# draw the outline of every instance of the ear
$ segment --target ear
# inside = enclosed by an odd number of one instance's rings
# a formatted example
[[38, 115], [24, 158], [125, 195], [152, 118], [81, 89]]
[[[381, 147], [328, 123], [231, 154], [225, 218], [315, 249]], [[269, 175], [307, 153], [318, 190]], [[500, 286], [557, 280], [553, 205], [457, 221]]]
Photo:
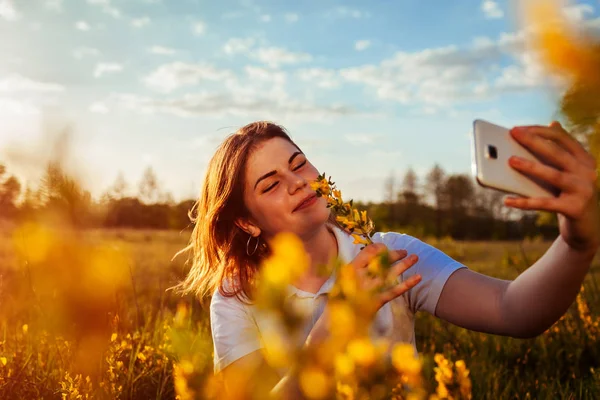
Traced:
[[251, 222], [246, 219], [242, 218], [239, 218], [235, 220], [235, 224], [241, 229], [250, 235], [254, 237], [258, 237], [261, 233], [261, 229], [257, 226]]

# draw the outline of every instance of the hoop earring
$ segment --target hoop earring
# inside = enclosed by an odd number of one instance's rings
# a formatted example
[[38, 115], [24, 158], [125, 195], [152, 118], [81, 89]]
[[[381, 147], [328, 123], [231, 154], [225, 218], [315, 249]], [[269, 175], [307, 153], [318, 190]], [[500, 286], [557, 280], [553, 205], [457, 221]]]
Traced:
[[254, 236], [250, 235], [248, 241], [247, 240], [246, 252], [248, 256], [251, 256], [255, 254], [259, 244], [260, 240], [260, 236], [257, 236], [256, 239], [256, 244], [254, 247], [253, 251], [250, 253], [249, 249], [250, 245], [250, 242]]

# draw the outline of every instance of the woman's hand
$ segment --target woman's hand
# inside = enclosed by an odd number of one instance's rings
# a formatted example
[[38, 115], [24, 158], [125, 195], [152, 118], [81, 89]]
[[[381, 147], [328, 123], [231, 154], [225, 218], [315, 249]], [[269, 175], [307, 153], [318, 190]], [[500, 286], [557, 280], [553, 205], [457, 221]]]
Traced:
[[[376, 311], [385, 304], [401, 295], [409, 290], [421, 281], [421, 276], [417, 274], [402, 282], [396, 283], [399, 276], [418, 261], [418, 257], [415, 254], [408, 256], [406, 250], [389, 250], [384, 244], [376, 243], [367, 246], [358, 254], [350, 264], [354, 267], [358, 283], [359, 290], [369, 291], [384, 288], [378, 291], [375, 300]], [[372, 262], [377, 262], [377, 258], [381, 256], [383, 252], [388, 252], [389, 261], [392, 265], [384, 279], [375, 275], [368, 269]], [[393, 286], [384, 286], [386, 282], [394, 282]]]
[[596, 160], [574, 139], [566, 132], [558, 122], [554, 122], [548, 126], [529, 126], [515, 127], [510, 134], [523, 146], [547, 160], [558, 168], [512, 156], [508, 163], [517, 171], [529, 174], [553, 185], [561, 191], [558, 197], [531, 198], [507, 197], [504, 205], [525, 210], [540, 210], [558, 213], [560, 234], [565, 242], [572, 248], [582, 252], [595, 253], [600, 243], [600, 223], [596, 182], [598, 177]]

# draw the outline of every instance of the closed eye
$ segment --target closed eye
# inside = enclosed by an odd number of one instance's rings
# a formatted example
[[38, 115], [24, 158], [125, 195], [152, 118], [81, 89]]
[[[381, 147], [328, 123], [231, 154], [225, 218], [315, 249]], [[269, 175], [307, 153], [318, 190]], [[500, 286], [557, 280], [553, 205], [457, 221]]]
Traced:
[[293, 169], [295, 171], [299, 169], [306, 164], [307, 160], [304, 160], [303, 162], [298, 165], [298, 166]]
[[275, 186], [280, 182], [276, 181], [265, 189], [264, 189], [262, 193], [265, 193], [269, 191], [275, 187]]

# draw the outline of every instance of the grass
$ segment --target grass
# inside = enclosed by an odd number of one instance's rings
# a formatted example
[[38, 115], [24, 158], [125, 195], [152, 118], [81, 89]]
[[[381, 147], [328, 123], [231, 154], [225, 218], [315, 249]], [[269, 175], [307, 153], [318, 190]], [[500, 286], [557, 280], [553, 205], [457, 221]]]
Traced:
[[[178, 381], [173, 372], [173, 364], [185, 367], [186, 362], [204, 366], [191, 385], [206, 382], [211, 374], [212, 346], [206, 309], [193, 299], [180, 297], [167, 289], [185, 275], [184, 258], [170, 259], [188, 242], [188, 232], [112, 230], [89, 231], [69, 239], [52, 239], [55, 252], [50, 251], [40, 258], [35, 249], [44, 248], [44, 239], [26, 234], [16, 235], [14, 229], [5, 226], [0, 232], [0, 388], [0, 399], [28, 398], [63, 399], [93, 398], [158, 399], [173, 399]], [[442, 353], [452, 360], [464, 359], [471, 373], [474, 399], [511, 399], [600, 398], [600, 292], [598, 276], [600, 264], [596, 258], [581, 294], [565, 316], [544, 334], [534, 339], [521, 340], [467, 331], [426, 314], [418, 315], [416, 325], [418, 351], [425, 356], [425, 378], [432, 388], [435, 382], [431, 365], [434, 353]], [[537, 241], [513, 242], [457, 242], [450, 240], [426, 240], [474, 270], [500, 278], [512, 279], [542, 255], [550, 243]], [[98, 253], [80, 250], [82, 241], [105, 246], [100, 265], [95, 262]], [[100, 277], [95, 286], [84, 286], [89, 275]], [[114, 256], [116, 250], [127, 253], [126, 259]], [[15, 236], [22, 252], [15, 251]], [[85, 269], [96, 264], [101, 266], [96, 269]], [[82, 269], [73, 272], [66, 267]]]

